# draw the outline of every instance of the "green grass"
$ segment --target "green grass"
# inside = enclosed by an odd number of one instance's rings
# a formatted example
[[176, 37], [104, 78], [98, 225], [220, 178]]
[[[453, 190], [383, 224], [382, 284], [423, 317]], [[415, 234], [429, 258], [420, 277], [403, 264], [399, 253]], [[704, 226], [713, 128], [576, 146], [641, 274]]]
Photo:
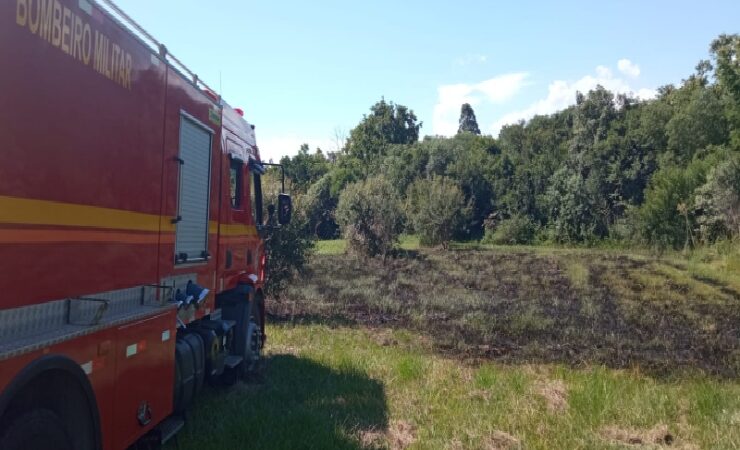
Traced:
[[401, 238], [406, 252], [397, 258], [361, 260], [345, 253], [343, 241], [320, 242], [306, 273], [276, 299], [270, 299], [267, 355], [260, 382], [241, 384], [229, 389], [213, 389], [199, 400], [180, 439], [181, 449], [376, 449], [380, 448], [451, 449], [740, 449], [740, 275], [727, 256], [654, 255], [613, 249], [572, 249], [537, 247], [476, 247], [466, 243], [448, 251], [420, 248], [412, 237]]
[[492, 362], [468, 363], [434, 353], [432, 346], [421, 336], [403, 331], [317, 325], [271, 325], [263, 383], [241, 384], [229, 389], [214, 390], [200, 399], [179, 442], [181, 450], [333, 448], [344, 449], [381, 448], [450, 449], [525, 448], [530, 449], [618, 449], [605, 430], [618, 429], [638, 437], [663, 424], [674, 440], [673, 448], [740, 449], [740, 385], [701, 376], [662, 381], [633, 370], [612, 370], [599, 366], [577, 369], [551, 364], [523, 365]]
[[322, 255], [336, 255], [345, 253], [346, 249], [346, 241], [342, 239], [337, 239], [335, 240], [321, 240], [316, 242], [315, 250], [317, 254]]
[[420, 247], [420, 242], [418, 237], [414, 235], [401, 235], [399, 239], [399, 247], [404, 250], [418, 250]]
[[[333, 240], [320, 240], [316, 242], [315, 250], [318, 255], [338, 255], [346, 252], [346, 241], [343, 239], [337, 239]], [[417, 250], [420, 246], [418, 237], [411, 235], [402, 235], [399, 239], [399, 248], [406, 250]]]

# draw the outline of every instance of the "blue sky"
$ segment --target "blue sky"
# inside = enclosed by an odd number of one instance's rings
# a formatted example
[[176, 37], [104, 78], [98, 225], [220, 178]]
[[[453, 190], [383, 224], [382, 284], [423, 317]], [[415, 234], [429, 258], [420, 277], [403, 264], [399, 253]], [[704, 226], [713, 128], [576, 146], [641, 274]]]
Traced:
[[740, 32], [740, 1], [559, 1], [555, 2], [470, 0], [466, 2], [424, 0], [353, 2], [342, 1], [120, 0], [116, 2], [210, 85], [219, 88], [232, 105], [244, 108], [248, 120], [256, 124], [257, 138], [264, 160], [295, 153], [302, 142], [330, 151], [337, 149], [337, 135], [346, 135], [380, 97], [411, 107], [423, 123], [422, 134], [455, 134], [461, 102], [473, 103], [482, 132], [496, 135], [501, 126], [540, 113], [551, 113], [574, 102], [575, 90], [587, 90], [600, 83], [613, 90], [649, 97], [660, 84], [677, 83], [691, 74], [698, 60], [708, 58], [709, 43], [719, 34]]

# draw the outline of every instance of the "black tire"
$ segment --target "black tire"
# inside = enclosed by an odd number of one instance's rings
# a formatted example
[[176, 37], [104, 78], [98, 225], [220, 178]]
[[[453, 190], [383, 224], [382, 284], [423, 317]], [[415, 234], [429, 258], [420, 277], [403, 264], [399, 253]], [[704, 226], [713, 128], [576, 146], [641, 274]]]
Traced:
[[262, 356], [262, 335], [261, 316], [257, 297], [250, 304], [249, 318], [247, 322], [246, 339], [246, 343], [243, 358], [244, 356], [242, 375], [247, 376], [255, 373], [259, 368]]
[[38, 409], [22, 415], [7, 427], [0, 438], [0, 449], [7, 450], [74, 450], [72, 442], [65, 429], [62, 420], [52, 411], [45, 409]]

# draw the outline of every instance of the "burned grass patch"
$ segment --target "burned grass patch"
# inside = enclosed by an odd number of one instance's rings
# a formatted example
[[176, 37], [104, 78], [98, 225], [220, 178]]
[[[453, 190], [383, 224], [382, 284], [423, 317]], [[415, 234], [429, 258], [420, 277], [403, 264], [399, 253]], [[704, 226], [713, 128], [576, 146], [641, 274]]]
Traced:
[[678, 370], [696, 369], [719, 376], [738, 377], [740, 370], [740, 300], [725, 289], [693, 278], [683, 271], [658, 261], [618, 254], [594, 252], [560, 252], [549, 254], [529, 251], [483, 250], [424, 250], [417, 253], [383, 260], [375, 259], [364, 261], [345, 255], [317, 255], [308, 270], [278, 301], [272, 302], [270, 312], [276, 319], [297, 322], [312, 322], [325, 318], [329, 321], [380, 327], [406, 327], [429, 336], [438, 350], [468, 358], [494, 358], [503, 362], [524, 363], [556, 362], [575, 366], [602, 364], [616, 368], [638, 367], [657, 375], [666, 375]]

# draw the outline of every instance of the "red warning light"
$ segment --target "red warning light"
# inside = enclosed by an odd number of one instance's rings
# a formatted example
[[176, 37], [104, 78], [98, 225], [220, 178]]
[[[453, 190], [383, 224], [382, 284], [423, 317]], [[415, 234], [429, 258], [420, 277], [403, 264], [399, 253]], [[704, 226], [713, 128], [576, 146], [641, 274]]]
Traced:
[[243, 117], [244, 116], [244, 112], [243, 109], [239, 108], [235, 108], [236, 113]]

